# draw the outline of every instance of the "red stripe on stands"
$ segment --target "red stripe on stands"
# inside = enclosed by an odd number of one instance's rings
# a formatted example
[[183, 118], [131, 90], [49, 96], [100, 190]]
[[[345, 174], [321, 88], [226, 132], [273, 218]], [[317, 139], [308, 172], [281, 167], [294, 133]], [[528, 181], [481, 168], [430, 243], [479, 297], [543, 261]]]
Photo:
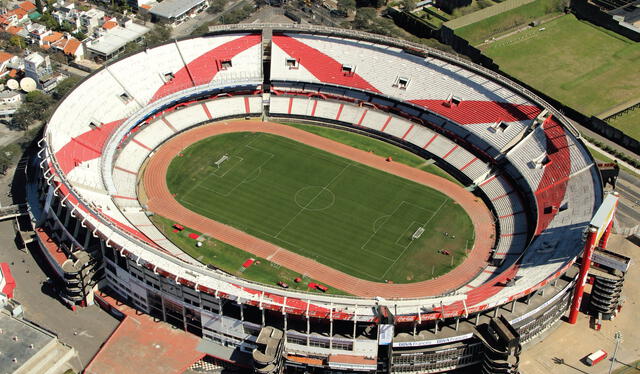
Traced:
[[344, 104], [341, 103], [340, 105], [335, 119], [338, 120], [339, 120], [339, 119], [344, 107]]
[[286, 113], [291, 114], [293, 102], [293, 97], [290, 97], [289, 100], [288, 108], [288, 112]]
[[464, 100], [457, 106], [452, 105], [448, 106], [444, 105], [445, 100], [411, 100], [412, 103], [419, 105], [445, 117], [459, 124], [495, 123], [500, 121], [509, 122], [535, 119], [541, 111], [538, 107], [531, 105], [523, 105], [504, 102], [468, 100]]
[[[570, 174], [571, 167], [570, 150], [568, 146], [568, 140], [564, 128], [551, 117], [548, 117], [542, 125], [546, 139], [546, 146], [547, 156], [550, 161], [544, 168], [543, 174], [535, 194], [537, 199], [538, 218], [538, 222], [535, 235], [538, 235], [546, 229], [556, 215], [564, 198]], [[557, 209], [551, 209], [548, 213], [544, 213], [547, 207], [554, 207]]]
[[127, 169], [117, 166], [115, 166], [114, 169], [116, 169], [133, 175], [137, 175], [137, 173]]
[[362, 114], [357, 124], [357, 126], [361, 126], [362, 123], [368, 111], [368, 109], [365, 109]]
[[479, 159], [476, 157], [473, 158], [473, 159], [466, 164], [460, 169], [461, 171], [465, 169], [473, 163]]
[[405, 140], [405, 139], [413, 128], [414, 128], [414, 124], [411, 124], [411, 125], [402, 137], [403, 140]]
[[523, 211], [519, 211], [517, 212], [513, 212], [515, 213], [508, 214], [501, 216], [497, 217], [501, 219], [504, 218], [505, 218], [516, 215], [517, 214], [523, 213]]
[[81, 146], [86, 148], [98, 154], [101, 154], [101, 152], [90, 145], [88, 144], [83, 143], [83, 142], [76, 138], [71, 138], [71, 142], [75, 142]]
[[111, 134], [125, 119], [121, 119], [108, 123], [102, 123], [99, 127], [92, 129], [73, 138], [56, 152], [56, 157], [63, 173], [67, 173], [81, 163], [87, 161], [100, 157], [102, 148], [107, 139]]
[[213, 118], [208, 108], [205, 103], [201, 103], [202, 107], [207, 117], [207, 118], [211, 120]]
[[173, 127], [173, 125], [165, 118], [167, 117], [163, 117], [162, 120], [174, 133], [178, 131]]
[[222, 70], [221, 61], [230, 60], [240, 53], [260, 43], [262, 39], [260, 34], [251, 34], [242, 36], [216, 47], [196, 58], [174, 73], [174, 77], [159, 88], [153, 96], [150, 102], [152, 102], [171, 93], [196, 85], [200, 85], [209, 83], [214, 79], [218, 72]]
[[380, 131], [383, 132], [384, 132], [386, 128], [390, 122], [392, 118], [393, 117], [389, 116], [383, 126]]
[[248, 97], [244, 97], [244, 101], [245, 109], [246, 113], [250, 113], [250, 106], [249, 99]]
[[150, 151], [152, 151], [152, 148], [149, 147], [139, 141], [135, 139], [132, 139], [132, 143], [133, 142], [138, 145]]
[[502, 234], [499, 236], [504, 237], [508, 237], [521, 235], [525, 235], [527, 233], [525, 232], [520, 232], [518, 233]]
[[442, 159], [445, 159], [459, 147], [460, 146], [456, 145], [442, 157], [444, 158]]
[[521, 254], [522, 252], [513, 253], [509, 252], [496, 252], [495, 255], [500, 256], [516, 256]]
[[314, 101], [314, 104], [312, 108], [311, 116], [315, 116], [316, 109], [317, 107], [318, 101], [316, 101], [318, 100]]
[[485, 181], [480, 184], [479, 186], [481, 187], [487, 184], [496, 178], [496, 175], [495, 175], [493, 176], [492, 176]]
[[322, 82], [334, 84], [366, 90], [373, 92], [381, 92], [357, 74], [347, 75], [342, 71], [342, 64], [333, 58], [293, 37], [285, 35], [273, 35], [272, 42], [276, 45], [292, 58], [297, 60], [306, 70]]
[[434, 134], [432, 138], [424, 145], [426, 146], [423, 146], [423, 149], [425, 149], [437, 138], [439, 134], [435, 133], [437, 134]]
[[508, 192], [504, 194], [494, 198], [495, 199], [491, 199], [491, 201], [495, 201], [499, 199], [503, 198], [511, 194], [512, 192], [513, 194], [513, 191], [509, 191], [511, 192]]
[[550, 185], [545, 186], [547, 187], [537, 189], [535, 193], [537, 196], [537, 194], [541, 194], [550, 189], [555, 187], [559, 185], [567, 182], [569, 178], [569, 176], [568, 176], [556, 181]]
[[112, 197], [114, 198], [130, 200], [137, 200], [137, 198], [135, 197], [131, 197], [119, 195], [113, 195]]
[[494, 270], [490, 270], [486, 269], [482, 271], [484, 272], [482, 273], [493, 274], [494, 272]]

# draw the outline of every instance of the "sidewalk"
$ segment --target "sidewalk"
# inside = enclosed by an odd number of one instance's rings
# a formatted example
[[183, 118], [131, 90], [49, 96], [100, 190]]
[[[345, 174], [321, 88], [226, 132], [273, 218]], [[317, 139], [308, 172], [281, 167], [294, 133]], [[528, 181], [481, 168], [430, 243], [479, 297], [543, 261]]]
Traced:
[[181, 373], [194, 363], [202, 358], [205, 354], [196, 350], [200, 338], [194, 335], [173, 327], [167, 323], [155, 321], [153, 317], [141, 313], [129, 306], [102, 293], [97, 294], [116, 309], [125, 315], [124, 319], [104, 344], [85, 370], [85, 374], [133, 374], [146, 373], [169, 374]]

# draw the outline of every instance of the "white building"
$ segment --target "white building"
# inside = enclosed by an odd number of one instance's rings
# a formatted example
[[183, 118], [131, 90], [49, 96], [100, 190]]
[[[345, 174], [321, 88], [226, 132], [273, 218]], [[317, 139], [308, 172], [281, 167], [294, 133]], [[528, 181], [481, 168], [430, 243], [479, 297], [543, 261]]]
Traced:
[[126, 44], [132, 42], [137, 42], [141, 41], [143, 36], [151, 30], [147, 27], [133, 23], [130, 19], [127, 21], [107, 30], [99, 37], [91, 41], [86, 44], [86, 51], [90, 58], [98, 58], [106, 61], [116, 56], [122, 52]]
[[52, 15], [56, 20], [59, 24], [68, 23], [72, 25], [76, 29], [81, 26], [80, 19], [80, 12], [75, 7], [75, 3], [67, 3], [53, 11]]
[[175, 26], [183, 22], [190, 17], [205, 10], [208, 6], [207, 0], [166, 0], [151, 8], [150, 13], [156, 23], [157, 22]]
[[34, 52], [26, 57], [24, 60], [25, 64], [25, 73], [26, 77], [30, 77], [36, 81], [38, 89], [43, 89], [46, 83], [51, 77], [53, 72], [49, 56], [44, 54], [44, 56], [37, 52]]
[[79, 13], [79, 19], [80, 25], [84, 30], [88, 34], [92, 33], [94, 29], [101, 25], [101, 21], [105, 15], [104, 11], [97, 9], [93, 8], [86, 11]]

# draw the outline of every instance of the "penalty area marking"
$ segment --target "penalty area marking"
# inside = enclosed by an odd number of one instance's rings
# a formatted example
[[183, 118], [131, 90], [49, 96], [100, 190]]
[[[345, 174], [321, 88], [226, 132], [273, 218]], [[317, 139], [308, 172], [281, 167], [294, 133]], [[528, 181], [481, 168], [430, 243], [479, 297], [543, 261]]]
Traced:
[[[413, 241], [411, 241], [408, 246], [404, 249], [396, 259], [387, 269], [381, 278], [384, 278], [392, 267], [396, 264], [398, 260], [402, 257]], [[443, 202], [427, 221], [422, 227], [426, 227], [429, 223], [438, 213], [442, 208], [449, 200], [449, 198], [445, 198]]]

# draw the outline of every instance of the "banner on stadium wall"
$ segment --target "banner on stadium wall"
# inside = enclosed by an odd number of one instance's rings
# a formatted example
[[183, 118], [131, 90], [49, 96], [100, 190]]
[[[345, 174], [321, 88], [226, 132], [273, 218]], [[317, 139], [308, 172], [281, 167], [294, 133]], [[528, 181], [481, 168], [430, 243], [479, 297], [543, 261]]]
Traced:
[[473, 335], [473, 333], [469, 333], [464, 335], [446, 338], [423, 341], [394, 342], [392, 347], [415, 347], [433, 345], [437, 345], [449, 343], [463, 340], [471, 338]]
[[379, 325], [379, 339], [378, 344], [381, 345], [387, 345], [391, 344], [393, 339], [394, 333], [394, 325], [390, 324]]
[[615, 211], [618, 201], [619, 197], [614, 195], [615, 194], [609, 193], [605, 198], [603, 202], [593, 217], [590, 223], [591, 226], [597, 228], [597, 230], [595, 242], [598, 243], [614, 216]]

